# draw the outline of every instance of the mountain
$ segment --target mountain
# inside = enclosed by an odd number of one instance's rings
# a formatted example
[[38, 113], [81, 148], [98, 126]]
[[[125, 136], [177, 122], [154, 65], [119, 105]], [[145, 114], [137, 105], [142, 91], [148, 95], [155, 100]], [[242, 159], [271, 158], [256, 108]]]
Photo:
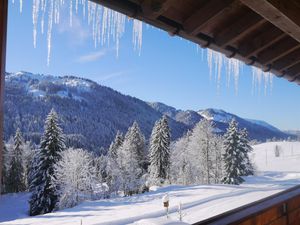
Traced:
[[[66, 135], [68, 145], [76, 147], [82, 147], [92, 150], [97, 150], [101, 147], [107, 148], [113, 139], [118, 129], [125, 133], [135, 120], [138, 122], [144, 135], [149, 138], [155, 121], [162, 117], [162, 114], [155, 110], [146, 103], [136, 98], [124, 95], [112, 89], [100, 85], [90, 80], [71, 76], [58, 77], [25, 72], [7, 73], [5, 79], [5, 103], [4, 124], [5, 140], [9, 139], [19, 126], [26, 139], [38, 143], [43, 132], [44, 120], [53, 107], [58, 113], [60, 117], [63, 130]], [[181, 136], [187, 131], [188, 127], [184, 124], [176, 121], [170, 118], [169, 122], [171, 127], [173, 140]]]
[[175, 120], [185, 124], [189, 127], [192, 127], [202, 119], [206, 119], [212, 121], [215, 127], [215, 132], [222, 134], [225, 133], [229, 123], [234, 118], [239, 124], [239, 128], [245, 128], [248, 130], [250, 139], [255, 139], [259, 141], [263, 141], [274, 138], [279, 139], [285, 139], [292, 135], [290, 135], [263, 121], [249, 119], [245, 119], [233, 114], [224, 111], [219, 109], [208, 109], [196, 111], [189, 110], [185, 111], [181, 110], [177, 110], [162, 103], [147, 103], [153, 108], [161, 113], [169, 116]]
[[205, 118], [213, 121], [215, 125], [215, 132], [224, 133], [231, 118], [235, 118], [239, 123], [241, 127], [246, 127], [249, 131], [250, 137], [262, 141], [274, 137], [278, 139], [286, 138], [288, 135], [266, 123], [261, 121], [255, 121], [243, 119], [235, 115], [219, 110], [211, 109], [203, 110], [198, 112], [190, 110], [185, 111], [176, 109], [161, 103], [148, 103], [133, 97], [122, 94], [110, 88], [102, 86], [90, 80], [71, 76], [66, 76], [58, 77], [40, 74], [34, 74], [27, 72], [20, 72], [16, 73], [7, 73], [5, 77], [5, 93], [4, 134], [6, 142], [13, 135], [19, 126], [26, 139], [38, 143], [43, 132], [44, 120], [52, 107], [58, 112], [63, 130], [66, 135], [67, 143], [69, 146], [85, 148], [92, 151], [97, 151], [102, 147], [107, 148], [113, 139], [118, 129], [125, 134], [130, 125], [136, 120], [139, 124], [143, 133], [148, 140], [154, 124], [164, 114], [168, 115], [171, 129], [172, 139], [174, 140], [180, 137], [202, 119]]

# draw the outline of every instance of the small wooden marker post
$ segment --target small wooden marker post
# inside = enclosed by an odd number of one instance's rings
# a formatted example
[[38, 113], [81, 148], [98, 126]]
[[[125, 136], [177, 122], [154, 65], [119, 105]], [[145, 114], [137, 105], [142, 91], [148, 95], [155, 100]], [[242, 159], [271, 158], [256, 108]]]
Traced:
[[169, 196], [167, 193], [165, 196], [164, 195], [162, 199], [164, 208], [166, 208], [166, 217], [168, 218], [169, 209], [168, 211], [169, 207]]

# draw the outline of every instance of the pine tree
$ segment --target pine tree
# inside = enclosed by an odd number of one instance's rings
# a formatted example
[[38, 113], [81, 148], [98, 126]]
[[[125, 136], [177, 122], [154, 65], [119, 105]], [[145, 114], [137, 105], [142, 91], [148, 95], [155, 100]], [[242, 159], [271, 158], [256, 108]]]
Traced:
[[120, 184], [120, 169], [118, 163], [118, 157], [121, 146], [122, 147], [124, 140], [123, 134], [119, 131], [118, 130], [116, 136], [114, 140], [111, 144], [108, 151], [106, 172], [107, 172], [106, 182], [109, 188], [110, 193], [115, 193], [116, 195], [119, 190]]
[[149, 168], [150, 178], [150, 182], [153, 184], [162, 184], [169, 178], [170, 160], [170, 130], [168, 124], [167, 117], [163, 116], [160, 120], [155, 123], [151, 136], [150, 141], [150, 164]]
[[137, 122], [135, 120], [134, 122], [130, 128], [129, 129], [125, 136], [125, 140], [130, 140], [132, 146], [132, 150], [135, 151], [136, 156], [140, 166], [143, 167], [143, 165], [145, 157], [145, 138], [141, 131]]
[[124, 141], [121, 147], [118, 152], [117, 163], [119, 167], [121, 175], [119, 175], [121, 180], [119, 182], [121, 183], [122, 189], [126, 195], [131, 195], [139, 192], [141, 185], [141, 178], [143, 174], [143, 162], [145, 149], [144, 142], [144, 137], [140, 130], [139, 126], [135, 121], [132, 126], [128, 130], [125, 136]]
[[118, 130], [116, 136], [114, 140], [111, 144], [108, 151], [108, 156], [109, 158], [116, 159], [117, 157], [118, 150], [122, 145], [124, 141], [124, 138], [121, 132], [119, 131]]
[[232, 120], [230, 123], [226, 133], [224, 136], [224, 140], [223, 144], [224, 152], [223, 156], [224, 164], [225, 169], [224, 174], [222, 181], [225, 184], [233, 184], [237, 185], [243, 182], [245, 180], [240, 176], [242, 176], [245, 169], [243, 161], [243, 152], [240, 151], [240, 136], [238, 130], [238, 125], [236, 121]]
[[8, 170], [7, 182], [6, 188], [7, 192], [13, 193], [16, 192], [20, 192], [25, 191], [25, 180], [23, 164], [22, 159], [23, 161], [23, 150], [22, 146], [24, 141], [23, 140], [22, 135], [19, 129], [17, 129], [14, 139], [14, 145], [12, 154], [11, 159], [10, 166]]
[[191, 172], [191, 167], [189, 150], [188, 146], [192, 132], [188, 131], [184, 136], [171, 145], [171, 154], [170, 159], [171, 163], [170, 168], [170, 174], [172, 181], [172, 183], [187, 185], [192, 183], [193, 176]]
[[242, 174], [244, 176], [254, 175], [254, 168], [249, 157], [249, 152], [250, 154], [253, 150], [249, 143], [248, 137], [248, 133], [245, 127], [244, 129], [240, 131], [240, 150], [243, 154], [244, 165], [245, 169]]
[[56, 186], [52, 184], [51, 179], [55, 178], [54, 175], [54, 169], [55, 165], [61, 158], [61, 152], [65, 149], [64, 138], [62, 131], [58, 124], [58, 116], [56, 112], [52, 109], [48, 115], [45, 124], [45, 129], [40, 146], [39, 158], [37, 167], [35, 173], [33, 181], [32, 179], [33, 192], [30, 201], [30, 215], [37, 215], [52, 212], [54, 209], [58, 201], [58, 191]]

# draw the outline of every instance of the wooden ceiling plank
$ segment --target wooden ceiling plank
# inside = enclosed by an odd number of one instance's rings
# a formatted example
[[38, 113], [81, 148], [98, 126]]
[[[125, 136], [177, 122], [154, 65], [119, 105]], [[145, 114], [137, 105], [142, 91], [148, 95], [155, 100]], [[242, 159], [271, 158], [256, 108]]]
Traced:
[[260, 26], [266, 22], [264, 19], [252, 11], [248, 10], [250, 11], [243, 16], [243, 17], [238, 19], [219, 33], [215, 35], [215, 40], [217, 44], [223, 47], [224, 47], [237, 40], [241, 37], [246, 33], [250, 32], [254, 29]]
[[299, 8], [293, 1], [289, 0], [241, 0], [242, 3], [250, 8], [269, 21], [283, 31], [292, 37], [300, 43], [300, 14], [298, 10], [294, 9]]
[[199, 9], [193, 14], [188, 18], [187, 18], [183, 24], [184, 29], [188, 34], [192, 35], [196, 35], [200, 33], [202, 28], [206, 25], [208, 24], [215, 18], [222, 13], [227, 10], [227, 11], [231, 9], [231, 3], [235, 2], [233, 1], [235, 0], [221, 0], [223, 1], [217, 0], [209, 0], [204, 6]]
[[141, 5], [143, 12], [149, 19], [155, 19], [157, 18], [165, 12], [166, 12], [174, 3], [175, 5], [177, 0], [166, 0], [162, 2], [161, 1], [145, 0], [144, 0], [142, 4]]
[[297, 64], [293, 66], [287, 70], [286, 69], [286, 74], [287, 74], [292, 77], [294, 77], [298, 74], [300, 73], [300, 63]]
[[260, 63], [265, 66], [279, 59], [295, 50], [300, 48], [300, 44], [296, 41], [293, 39], [289, 37], [286, 37], [275, 43], [275, 44], [261, 52], [262, 53], [259, 53], [257, 57]]
[[266, 23], [265, 19], [260, 18], [256, 18], [252, 20], [248, 20], [242, 18], [242, 19], [235, 23], [231, 26], [227, 27], [225, 30], [218, 34], [217, 33], [216, 42], [217, 44], [223, 47], [225, 47], [237, 41], [257, 28]]
[[262, 33], [254, 38], [245, 40], [244, 42], [239, 44], [239, 53], [248, 58], [249, 57], [254, 56], [258, 53], [269, 47], [287, 35], [280, 30], [275, 27], [275, 29], [267, 29]]
[[287, 55], [282, 59], [280, 59], [276, 61], [273, 63], [273, 67], [277, 69], [278, 70], [282, 71], [287, 69], [299, 63], [300, 63], [300, 49], [298, 49], [294, 51]]

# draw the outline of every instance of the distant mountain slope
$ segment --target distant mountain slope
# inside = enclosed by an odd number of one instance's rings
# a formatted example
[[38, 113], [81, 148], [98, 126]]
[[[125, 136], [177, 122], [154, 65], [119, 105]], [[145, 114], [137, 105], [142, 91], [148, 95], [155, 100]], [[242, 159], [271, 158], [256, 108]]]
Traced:
[[71, 76], [57, 77], [39, 74], [34, 74], [26, 72], [20, 72], [16, 73], [7, 73], [5, 79], [6, 83], [5, 88], [5, 122], [4, 126], [5, 134], [5, 140], [7, 140], [13, 135], [19, 126], [26, 138], [38, 143], [43, 132], [44, 120], [52, 107], [60, 114], [62, 128], [67, 136], [67, 141], [69, 145], [76, 147], [82, 147], [92, 150], [97, 150], [101, 147], [108, 147], [118, 130], [125, 133], [130, 125], [136, 120], [139, 124], [143, 133], [149, 139], [154, 123], [164, 114], [168, 115], [171, 129], [172, 139], [174, 140], [182, 136], [188, 129], [192, 129], [194, 125], [204, 118], [214, 121], [216, 127], [215, 132], [224, 133], [231, 118], [236, 118], [241, 127], [246, 127], [249, 131], [251, 139], [264, 140], [271, 138], [286, 138], [288, 135], [273, 127], [263, 122], [247, 120], [221, 110], [209, 109], [197, 112], [190, 110], [185, 111], [176, 109], [161, 103], [148, 103], [133, 97], [124, 95], [112, 89], [100, 85], [90, 80]]
[[203, 118], [214, 122], [215, 127], [215, 131], [222, 134], [226, 131], [229, 122], [234, 118], [239, 124], [239, 128], [247, 128], [249, 135], [251, 139], [255, 139], [261, 141], [274, 138], [279, 139], [285, 139], [292, 135], [281, 131], [273, 126], [263, 121], [247, 119], [244, 119], [238, 116], [224, 111], [219, 109], [211, 109], [199, 110], [198, 112], [189, 110], [185, 111], [181, 110], [177, 110], [162, 103], [147, 103], [156, 110], [160, 112], [169, 116], [175, 120], [183, 123], [190, 127], [192, 127]]
[[[56, 77], [22, 72], [18, 73], [7, 73], [5, 79], [6, 83], [5, 92], [5, 138], [6, 140], [15, 133], [16, 128], [19, 127], [26, 137], [38, 143], [43, 130], [44, 122], [46, 116], [53, 107], [57, 111], [61, 119], [61, 124], [65, 133], [66, 133], [69, 144], [75, 147], [83, 147], [93, 150], [99, 149], [101, 146], [108, 147], [118, 130], [120, 130], [125, 133], [130, 125], [136, 120], [139, 124], [143, 133], [149, 138], [155, 121], [163, 115], [155, 110], [146, 103], [136, 98], [124, 95], [110, 88], [104, 87], [90, 80], [70, 76], [60, 77]], [[173, 139], [180, 137], [187, 131], [188, 127], [184, 124], [171, 119], [169, 120]]]

